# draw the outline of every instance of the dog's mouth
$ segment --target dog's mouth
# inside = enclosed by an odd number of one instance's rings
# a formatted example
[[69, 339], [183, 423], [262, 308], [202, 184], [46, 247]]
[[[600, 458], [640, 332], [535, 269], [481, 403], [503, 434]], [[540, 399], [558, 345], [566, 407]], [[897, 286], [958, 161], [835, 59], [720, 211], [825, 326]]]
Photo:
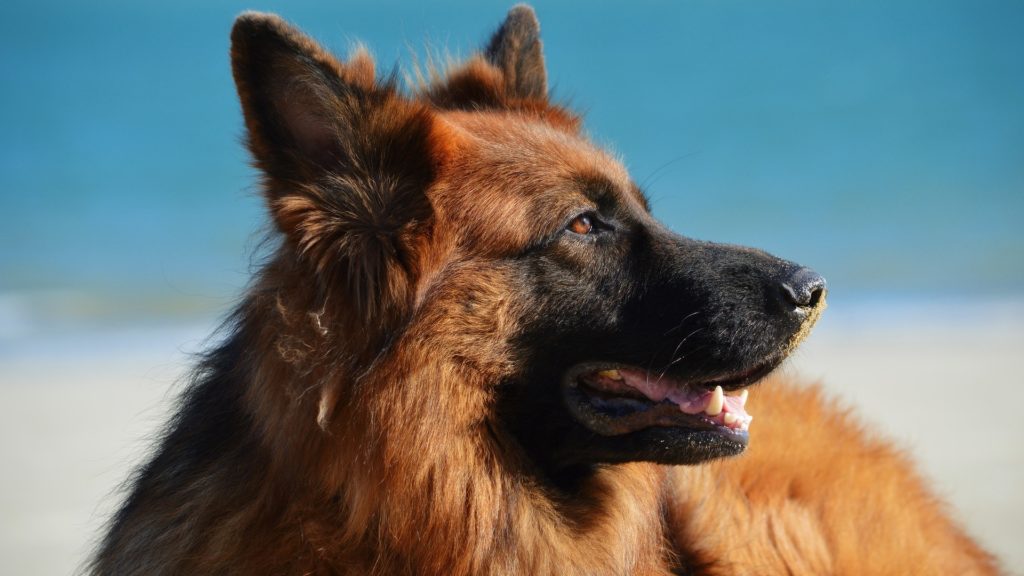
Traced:
[[779, 360], [772, 360], [750, 369], [701, 380], [682, 379], [622, 364], [590, 363], [576, 365], [566, 373], [563, 388], [567, 405], [575, 418], [592, 431], [604, 436], [617, 436], [655, 427], [717, 432], [745, 445], [752, 417], [746, 410], [748, 394], [746, 388], [763, 378], [778, 365]]

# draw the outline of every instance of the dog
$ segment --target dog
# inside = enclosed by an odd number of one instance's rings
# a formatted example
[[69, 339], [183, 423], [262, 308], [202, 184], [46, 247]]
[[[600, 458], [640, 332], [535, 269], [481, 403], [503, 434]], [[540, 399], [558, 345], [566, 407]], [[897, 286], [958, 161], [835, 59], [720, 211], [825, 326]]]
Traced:
[[579, 115], [549, 99], [538, 22], [530, 7], [516, 6], [480, 53], [417, 87], [401, 89], [394, 75], [379, 79], [365, 50], [342, 61], [275, 15], [244, 13], [231, 32], [231, 58], [251, 151], [279, 243], [230, 319], [225, 340], [204, 356], [152, 458], [137, 473], [88, 570], [92, 574], [555, 574], [559, 575], [892, 574], [996, 574], [996, 562], [954, 523], [902, 455], [810, 388], [787, 383], [772, 372], [804, 338], [825, 307], [826, 282], [811, 270], [756, 249], [698, 241], [677, 235], [653, 218], [646, 197], [617, 160], [586, 139]]

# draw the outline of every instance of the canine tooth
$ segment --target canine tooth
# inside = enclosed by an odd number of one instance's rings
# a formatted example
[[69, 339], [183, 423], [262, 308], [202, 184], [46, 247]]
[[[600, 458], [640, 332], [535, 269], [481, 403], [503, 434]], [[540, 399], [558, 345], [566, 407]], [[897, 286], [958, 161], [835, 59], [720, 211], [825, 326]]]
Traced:
[[740, 404], [741, 406], [745, 406], [746, 403], [748, 398], [748, 390], [744, 390], [739, 394]]
[[618, 381], [623, 379], [619, 371], [613, 369], [611, 370], [603, 370], [598, 372], [598, 376]]
[[726, 412], [723, 417], [725, 425], [731, 425], [737, 422], [738, 418], [736, 415], [730, 412]]
[[707, 415], [716, 416], [722, 412], [724, 401], [724, 393], [722, 387], [717, 385], [713, 392], [710, 400], [704, 411]]

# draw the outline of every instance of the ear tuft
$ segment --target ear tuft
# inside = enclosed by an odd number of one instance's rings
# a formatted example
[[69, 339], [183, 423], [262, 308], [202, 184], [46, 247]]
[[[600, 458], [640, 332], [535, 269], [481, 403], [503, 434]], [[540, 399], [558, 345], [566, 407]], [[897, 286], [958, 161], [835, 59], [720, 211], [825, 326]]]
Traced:
[[540, 36], [539, 22], [533, 9], [528, 5], [520, 4], [510, 10], [504, 22], [491, 39], [485, 52], [488, 61], [502, 71], [510, 95], [521, 98], [545, 99], [547, 95], [547, 80]]

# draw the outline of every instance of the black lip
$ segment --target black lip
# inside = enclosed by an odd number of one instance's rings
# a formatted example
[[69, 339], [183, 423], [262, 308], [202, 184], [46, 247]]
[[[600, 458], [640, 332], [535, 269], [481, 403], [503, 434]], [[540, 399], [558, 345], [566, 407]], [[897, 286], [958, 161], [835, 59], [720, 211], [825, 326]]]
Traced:
[[699, 379], [695, 385], [699, 387], [710, 389], [717, 385], [722, 386], [723, 390], [730, 391], [741, 389], [757, 383], [771, 373], [781, 364], [784, 359], [783, 357], [773, 357], [750, 369], [730, 374], [723, 377], [715, 377], [708, 379]]

